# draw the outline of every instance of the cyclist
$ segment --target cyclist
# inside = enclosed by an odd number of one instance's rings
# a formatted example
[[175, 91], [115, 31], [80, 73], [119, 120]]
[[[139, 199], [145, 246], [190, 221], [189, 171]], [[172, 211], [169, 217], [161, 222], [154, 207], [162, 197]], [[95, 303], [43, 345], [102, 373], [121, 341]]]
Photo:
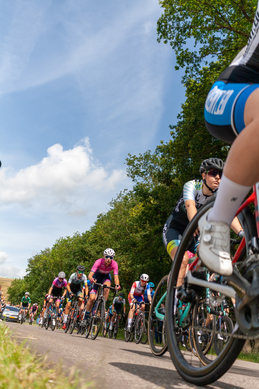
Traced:
[[[49, 290], [48, 294], [48, 298], [47, 309], [53, 301], [53, 297], [51, 296], [57, 297], [56, 302], [55, 300], [56, 310], [57, 315], [59, 312], [59, 308], [61, 300], [63, 301], [66, 295], [67, 291], [67, 281], [65, 278], [65, 274], [63, 271], [59, 272], [58, 277], [54, 279], [52, 285]], [[64, 292], [63, 289], [63, 287], [64, 288]], [[63, 290], [63, 294], [62, 293]]]
[[4, 297], [2, 289], [2, 287], [0, 284], [0, 314], [1, 314], [3, 310], [2, 303], [2, 299], [4, 302]]
[[209, 92], [205, 105], [205, 119], [207, 128], [211, 134], [217, 138], [229, 143], [233, 142], [226, 163], [218, 195], [212, 210], [207, 212], [199, 221], [201, 236], [201, 243], [199, 251], [199, 255], [205, 265], [218, 274], [228, 276], [232, 274], [233, 268], [230, 256], [230, 234], [229, 227], [242, 201], [249, 191], [252, 185], [259, 181], [259, 158], [257, 149], [259, 133], [259, 111], [258, 107], [259, 101], [259, 31], [258, 27], [259, 5], [258, 1], [255, 17], [247, 46], [243, 48], [227, 69], [223, 71]]
[[[84, 323], [85, 325], [90, 313], [92, 308], [94, 304], [99, 286], [94, 284], [96, 283], [105, 284], [103, 285], [111, 286], [112, 279], [110, 273], [113, 270], [115, 286], [116, 290], [119, 290], [120, 288], [118, 273], [118, 263], [114, 260], [115, 252], [112, 248], [108, 248], [103, 251], [104, 258], [99, 258], [101, 259], [96, 260], [88, 276], [89, 280], [93, 284], [92, 289], [90, 292], [90, 297], [87, 303], [86, 308]], [[109, 294], [110, 289], [106, 288], [104, 290], [104, 297], [107, 302]]]
[[126, 314], [126, 307], [125, 303], [124, 294], [122, 291], [117, 298], [116, 296], [113, 300], [112, 307], [112, 314], [111, 323], [109, 329], [112, 330], [114, 321], [116, 316], [118, 315], [117, 320], [120, 320], [121, 318], [121, 314], [122, 312], [124, 317]]
[[[196, 214], [198, 210], [211, 196], [217, 192], [220, 184], [224, 163], [221, 159], [215, 158], [210, 158], [203, 161], [200, 166], [200, 173], [202, 177], [202, 180], [193, 180], [185, 183], [182, 194], [175, 207], [172, 213], [165, 223], [163, 231], [163, 242], [172, 260], [173, 261], [184, 231], [188, 224]], [[197, 247], [199, 242], [197, 237], [198, 231], [190, 246], [190, 253], [186, 252], [183, 259], [176, 287], [181, 286], [186, 273], [189, 257], [196, 253]], [[237, 234], [242, 230], [241, 225], [236, 217], [232, 224], [233, 229]]]
[[38, 305], [39, 304], [35, 303], [31, 306], [29, 316], [29, 322], [31, 325], [34, 320], [34, 318], [38, 310]]
[[72, 300], [73, 295], [76, 295], [78, 297], [79, 313], [79, 318], [84, 308], [84, 294], [85, 286], [87, 283], [87, 279], [85, 273], [84, 275], [85, 267], [81, 265], [78, 266], [77, 267], [77, 271], [71, 275], [67, 284], [67, 303], [64, 312], [64, 317], [62, 329], [66, 329], [66, 327], [67, 319]]
[[142, 274], [139, 281], [135, 281], [132, 285], [131, 289], [128, 296], [129, 306], [130, 304], [130, 310], [128, 314], [128, 320], [127, 329], [130, 330], [131, 325], [134, 313], [134, 302], [138, 302], [141, 307], [141, 309], [144, 313], [145, 308], [144, 299], [144, 294], [145, 290], [147, 291], [147, 295], [149, 303], [151, 304], [151, 296], [150, 287], [148, 283], [150, 277], [146, 274]]
[[[154, 295], [155, 291], [154, 290], [155, 286], [153, 282], [149, 282], [151, 297], [152, 300]], [[144, 302], [147, 303], [149, 302], [147, 295], [147, 291], [145, 288], [144, 297]]]
[[19, 318], [20, 320], [21, 316], [20, 316], [23, 311], [25, 311], [25, 318], [27, 314], [31, 304], [31, 300], [29, 296], [29, 292], [25, 292], [25, 295], [22, 297], [20, 305]]

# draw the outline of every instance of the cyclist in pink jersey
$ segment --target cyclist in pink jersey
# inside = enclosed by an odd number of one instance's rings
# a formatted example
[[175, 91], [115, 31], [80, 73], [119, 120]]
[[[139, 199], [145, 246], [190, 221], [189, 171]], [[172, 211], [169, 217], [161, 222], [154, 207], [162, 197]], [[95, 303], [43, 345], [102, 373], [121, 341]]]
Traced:
[[[86, 320], [88, 319], [90, 312], [94, 304], [99, 286], [94, 284], [97, 283], [104, 284], [110, 287], [112, 279], [110, 273], [112, 270], [114, 275], [115, 288], [119, 290], [120, 288], [118, 273], [118, 264], [114, 259], [115, 255], [115, 251], [110, 248], [104, 249], [104, 258], [99, 258], [101, 259], [96, 260], [88, 276], [89, 279], [93, 286], [90, 293], [90, 297], [86, 305], [86, 309], [85, 316], [83, 324], [86, 324]], [[109, 295], [109, 289], [104, 289], [104, 295], [106, 302]]]

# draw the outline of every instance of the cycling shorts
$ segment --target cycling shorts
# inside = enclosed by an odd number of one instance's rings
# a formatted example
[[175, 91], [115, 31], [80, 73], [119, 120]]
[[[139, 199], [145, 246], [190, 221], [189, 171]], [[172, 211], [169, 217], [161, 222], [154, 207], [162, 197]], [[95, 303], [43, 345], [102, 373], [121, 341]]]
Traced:
[[[143, 295], [139, 296], [133, 295], [133, 298], [138, 302], [140, 302], [138, 303], [144, 302], [144, 297]], [[130, 295], [129, 293], [128, 298], [129, 304], [132, 304], [132, 300], [130, 296]]]
[[118, 315], [119, 314], [122, 312], [122, 304], [121, 304], [116, 305], [115, 303], [114, 308], [114, 309]]
[[[93, 278], [96, 279], [97, 283], [103, 284], [108, 281], [109, 282], [111, 283], [112, 279], [112, 278], [109, 272], [108, 274], [101, 273], [97, 271], [98, 272], [94, 273]], [[99, 288], [99, 285], [93, 284], [92, 288], [90, 292], [91, 295], [93, 293], [96, 294]]]
[[[163, 231], [163, 242], [166, 249], [169, 255], [174, 248], [179, 246], [182, 238], [182, 231], [174, 228], [169, 228], [167, 224], [167, 222], [164, 226]], [[194, 237], [188, 247], [188, 250], [192, 253], [196, 253], [199, 243], [198, 237]]]
[[28, 305], [30, 304], [26, 303], [22, 303], [22, 309], [28, 309]]
[[206, 100], [204, 113], [206, 126], [209, 132], [216, 138], [231, 144], [245, 127], [244, 118], [244, 113], [245, 105], [249, 96], [250, 96], [255, 89], [259, 88], [259, 84], [233, 83], [226, 83], [222, 81], [215, 82], [208, 95]]
[[[82, 290], [79, 290], [75, 291], [71, 289], [71, 292], [78, 297], [82, 297]], [[72, 296], [68, 291], [67, 296], [67, 302], [71, 302], [73, 297]]]

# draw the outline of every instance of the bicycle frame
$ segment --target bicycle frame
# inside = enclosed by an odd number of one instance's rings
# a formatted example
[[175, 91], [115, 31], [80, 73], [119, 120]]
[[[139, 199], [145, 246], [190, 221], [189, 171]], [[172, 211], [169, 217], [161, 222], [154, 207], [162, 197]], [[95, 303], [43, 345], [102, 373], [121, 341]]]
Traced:
[[[198, 263], [199, 259], [197, 255], [196, 257], [190, 266], [186, 276], [187, 278], [187, 283], [200, 286], [211, 289], [217, 292], [221, 293], [230, 298], [235, 298], [237, 293], [242, 299], [249, 291], [250, 286], [249, 282], [242, 277], [240, 275], [234, 268], [233, 273], [229, 278], [228, 276], [229, 283], [233, 286], [228, 286], [202, 280], [196, 278], [192, 276], [192, 272]], [[253, 186], [253, 192], [242, 204], [239, 208], [235, 216], [238, 216], [248, 205], [253, 203], [255, 207], [255, 219], [257, 234], [257, 236], [251, 237], [251, 247], [248, 247], [248, 241], [247, 243], [244, 236], [233, 258], [232, 263], [235, 264], [238, 260], [244, 247], [247, 245], [247, 252], [251, 251], [259, 253], [257, 242], [259, 235], [259, 212], [258, 208], [259, 188], [259, 182]]]

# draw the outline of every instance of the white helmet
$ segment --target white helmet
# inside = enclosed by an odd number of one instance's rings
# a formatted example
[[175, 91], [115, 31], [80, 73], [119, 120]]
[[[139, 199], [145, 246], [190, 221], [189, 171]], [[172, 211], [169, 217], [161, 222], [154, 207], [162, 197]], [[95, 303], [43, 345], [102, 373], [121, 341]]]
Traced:
[[113, 249], [109, 248], [105, 249], [103, 253], [105, 257], [106, 256], [110, 256], [115, 257], [115, 251]]
[[140, 280], [143, 281], [148, 282], [149, 280], [149, 276], [147, 274], [143, 274], [140, 276]]
[[25, 292], [25, 295], [30, 295], [30, 293], [29, 292]]

